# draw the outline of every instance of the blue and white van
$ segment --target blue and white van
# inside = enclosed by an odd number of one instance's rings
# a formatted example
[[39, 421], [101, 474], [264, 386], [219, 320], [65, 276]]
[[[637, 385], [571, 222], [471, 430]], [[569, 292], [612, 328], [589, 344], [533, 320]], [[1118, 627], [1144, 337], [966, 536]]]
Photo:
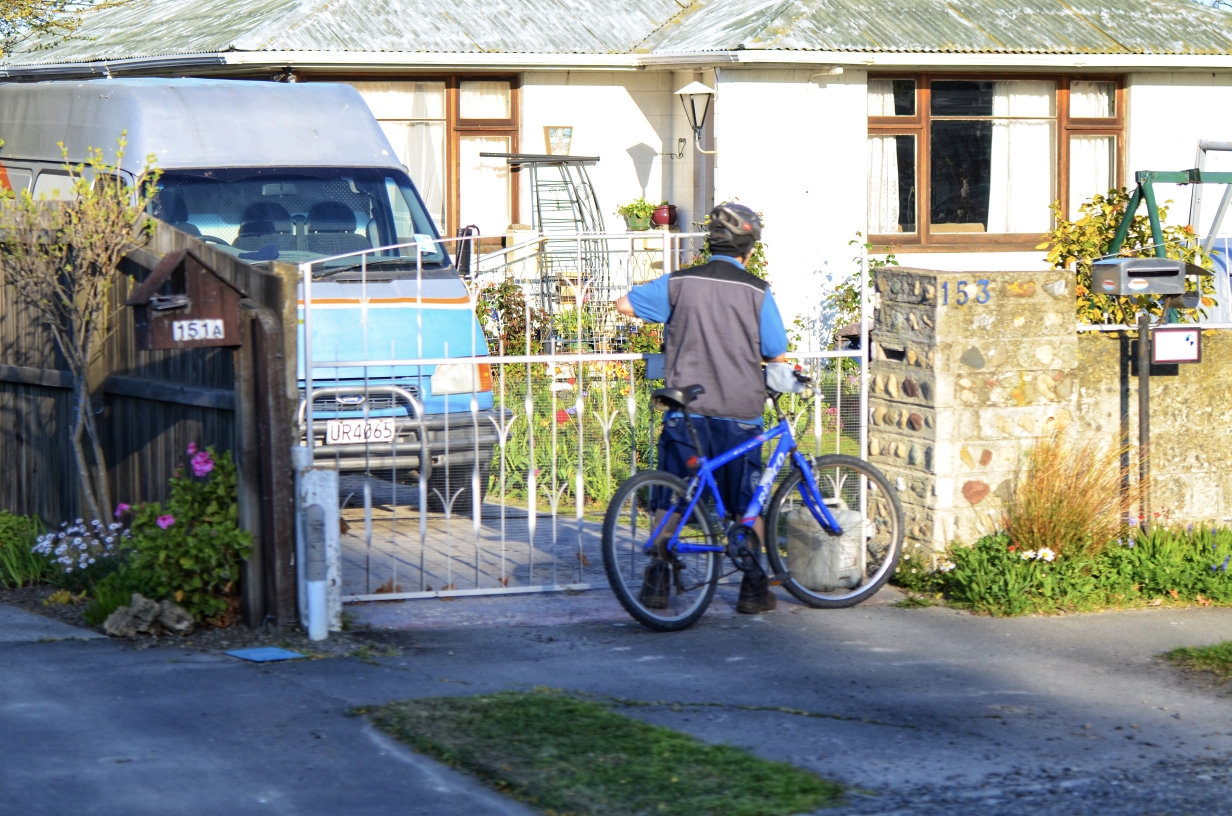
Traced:
[[[488, 350], [465, 289], [449, 255], [433, 242], [439, 235], [414, 186], [360, 95], [350, 85], [191, 79], [100, 79], [0, 84], [0, 185], [55, 200], [72, 194], [58, 143], [63, 143], [73, 164], [87, 159], [87, 148], [102, 148], [110, 158], [122, 131], [129, 139], [121, 170], [133, 178], [151, 155], [162, 172], [151, 211], [161, 219], [250, 263], [325, 261], [314, 267], [311, 321], [313, 360], [333, 362], [483, 356]], [[313, 449], [317, 461], [411, 484], [428, 475], [434, 506], [447, 496], [456, 510], [470, 509], [472, 477], [477, 472], [482, 497], [496, 440], [489, 366], [463, 363], [377, 369], [342, 366], [313, 370]], [[301, 284], [299, 343], [300, 418], [306, 417], [304, 292]]]

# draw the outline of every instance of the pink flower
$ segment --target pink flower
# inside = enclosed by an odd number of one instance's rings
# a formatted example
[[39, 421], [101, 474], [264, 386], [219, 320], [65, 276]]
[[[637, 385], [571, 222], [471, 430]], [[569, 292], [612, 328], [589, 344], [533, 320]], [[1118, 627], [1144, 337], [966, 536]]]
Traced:
[[215, 464], [208, 451], [200, 451], [192, 458], [191, 463], [194, 475], [198, 477], [203, 477], [212, 471]]
[[198, 450], [195, 442], [191, 442], [193, 443], [189, 443], [187, 450], [187, 455], [192, 456], [196, 454]]
[[157, 518], [156, 523], [161, 529], [166, 530], [175, 523], [175, 518], [171, 515], [162, 515]]
[[119, 503], [116, 507], [114, 513], [114, 517], [118, 518], [122, 515], [130, 510], [130, 505], [125, 503]]

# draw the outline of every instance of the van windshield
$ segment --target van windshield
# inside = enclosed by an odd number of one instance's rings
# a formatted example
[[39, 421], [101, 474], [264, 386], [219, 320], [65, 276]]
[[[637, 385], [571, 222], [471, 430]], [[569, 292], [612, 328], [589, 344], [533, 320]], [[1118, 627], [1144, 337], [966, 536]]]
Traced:
[[[248, 261], [279, 260], [296, 263], [411, 242], [423, 243], [423, 263], [437, 268], [449, 264], [449, 259], [439, 246], [425, 243], [437, 238], [437, 232], [408, 176], [400, 170], [373, 168], [294, 168], [167, 170], [160, 176], [157, 192], [150, 206], [150, 214]], [[377, 259], [384, 267], [416, 266], [416, 246], [382, 250], [368, 255], [369, 263]], [[360, 263], [359, 256], [324, 262], [317, 269], [340, 268]]]

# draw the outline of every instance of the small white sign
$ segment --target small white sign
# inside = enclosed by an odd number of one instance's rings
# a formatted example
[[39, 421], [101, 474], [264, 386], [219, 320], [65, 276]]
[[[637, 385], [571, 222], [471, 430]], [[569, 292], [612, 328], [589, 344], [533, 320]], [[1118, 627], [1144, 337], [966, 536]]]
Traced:
[[1197, 363], [1201, 361], [1201, 330], [1198, 328], [1157, 329], [1152, 334], [1152, 362], [1157, 364], [1162, 363]]
[[185, 320], [173, 321], [172, 325], [173, 333], [173, 341], [178, 342], [187, 342], [224, 339], [224, 323], [222, 319], [202, 319], [200, 320]]

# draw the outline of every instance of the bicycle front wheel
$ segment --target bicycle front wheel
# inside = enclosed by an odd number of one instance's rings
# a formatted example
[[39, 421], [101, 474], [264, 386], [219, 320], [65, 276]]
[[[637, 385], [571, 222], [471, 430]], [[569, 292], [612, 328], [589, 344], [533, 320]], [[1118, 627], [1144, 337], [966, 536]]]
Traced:
[[[721, 565], [721, 554], [713, 552], [685, 553], [667, 551], [662, 544], [648, 548], [658, 520], [678, 506], [684, 507], [685, 481], [663, 471], [643, 471], [625, 481], [618, 489], [610, 502], [605, 516], [602, 541], [602, 553], [606, 575], [617, 598], [630, 615], [649, 629], [665, 632], [682, 630], [693, 624], [704, 613], [714, 594]], [[699, 502], [677, 539], [679, 543], [714, 546], [716, 540], [710, 519]], [[677, 527], [677, 519], [669, 519], [660, 538], [665, 541]]]
[[808, 490], [802, 473], [795, 468], [774, 493], [767, 516], [767, 557], [783, 587], [803, 603], [816, 608], [840, 608], [853, 606], [874, 595], [895, 571], [901, 553], [905, 523], [898, 496], [886, 477], [875, 466], [853, 456], [835, 454], [816, 458], [813, 470], [821, 497], [843, 531], [837, 537], [824, 532], [802, 501], [802, 491]]

